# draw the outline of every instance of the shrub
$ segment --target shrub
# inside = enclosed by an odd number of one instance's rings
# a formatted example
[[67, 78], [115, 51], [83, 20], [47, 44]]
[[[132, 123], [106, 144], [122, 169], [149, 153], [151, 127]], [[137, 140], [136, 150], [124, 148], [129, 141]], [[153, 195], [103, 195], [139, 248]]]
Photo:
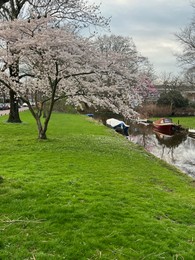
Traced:
[[187, 107], [189, 103], [188, 99], [184, 98], [180, 92], [176, 90], [172, 90], [168, 92], [162, 92], [158, 100], [157, 101], [157, 105], [170, 105], [172, 109], [173, 108], [178, 108]]

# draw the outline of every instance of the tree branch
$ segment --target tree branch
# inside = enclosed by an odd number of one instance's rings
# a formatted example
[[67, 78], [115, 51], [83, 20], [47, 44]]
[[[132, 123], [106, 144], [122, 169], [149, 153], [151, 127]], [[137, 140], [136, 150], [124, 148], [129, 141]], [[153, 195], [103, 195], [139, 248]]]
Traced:
[[7, 2], [10, 0], [0, 0], [0, 8]]
[[76, 73], [69, 75], [63, 77], [66, 79], [72, 77], [74, 77], [86, 75], [94, 74], [96, 72], [93, 71], [89, 71], [91, 72], [84, 72]]

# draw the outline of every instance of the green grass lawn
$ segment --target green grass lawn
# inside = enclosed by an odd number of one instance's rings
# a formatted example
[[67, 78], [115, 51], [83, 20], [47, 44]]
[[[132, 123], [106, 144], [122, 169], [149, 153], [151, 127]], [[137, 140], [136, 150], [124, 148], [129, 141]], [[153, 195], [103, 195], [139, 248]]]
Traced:
[[195, 130], [195, 117], [191, 116], [187, 117], [177, 117], [173, 118], [173, 120], [176, 124], [179, 120], [179, 123], [183, 126], [187, 128], [194, 128]]
[[50, 259], [87, 260], [104, 259], [102, 260], [143, 259], [195, 259], [195, 182], [184, 174], [149, 154], [139, 147], [131, 143], [123, 137], [112, 130], [85, 116], [64, 114], [53, 114], [48, 131], [48, 141], [38, 141], [35, 123], [28, 112], [21, 112], [22, 124], [6, 124], [6, 116], [0, 118], [0, 174], [3, 178], [0, 182], [0, 259], [26, 260], [27, 259], [46, 260]]

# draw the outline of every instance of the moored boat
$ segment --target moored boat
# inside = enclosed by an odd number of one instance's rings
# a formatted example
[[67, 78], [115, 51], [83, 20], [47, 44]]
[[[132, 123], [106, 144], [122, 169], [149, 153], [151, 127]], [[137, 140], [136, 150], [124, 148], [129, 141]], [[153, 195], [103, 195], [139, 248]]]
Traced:
[[153, 124], [154, 128], [158, 130], [159, 132], [164, 133], [171, 134], [175, 131], [179, 129], [180, 126], [173, 123], [172, 120], [173, 119], [167, 118], [161, 118], [153, 122]]
[[147, 126], [152, 124], [154, 122], [148, 119], [142, 119], [138, 118], [136, 121], [136, 123], [146, 125]]
[[192, 138], [195, 138], [195, 129], [188, 129], [188, 136]]
[[128, 133], [129, 125], [127, 125], [122, 121], [121, 121], [117, 119], [111, 118], [106, 120], [106, 124], [111, 127], [116, 131], [118, 132], [122, 132], [124, 135], [128, 135]]

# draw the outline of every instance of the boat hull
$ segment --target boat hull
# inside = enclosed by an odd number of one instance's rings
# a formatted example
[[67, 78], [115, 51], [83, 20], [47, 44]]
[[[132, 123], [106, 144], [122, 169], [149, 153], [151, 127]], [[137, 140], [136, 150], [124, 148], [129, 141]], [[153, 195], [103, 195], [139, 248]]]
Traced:
[[165, 134], [169, 134], [169, 135], [173, 133], [176, 129], [176, 125], [173, 123], [171, 119], [163, 118], [162, 118], [158, 120], [153, 122], [153, 126], [156, 131], [157, 129], [157, 131]]
[[153, 124], [154, 127], [158, 132], [170, 134], [174, 132], [175, 128], [173, 124], [167, 125], [163, 125]]

